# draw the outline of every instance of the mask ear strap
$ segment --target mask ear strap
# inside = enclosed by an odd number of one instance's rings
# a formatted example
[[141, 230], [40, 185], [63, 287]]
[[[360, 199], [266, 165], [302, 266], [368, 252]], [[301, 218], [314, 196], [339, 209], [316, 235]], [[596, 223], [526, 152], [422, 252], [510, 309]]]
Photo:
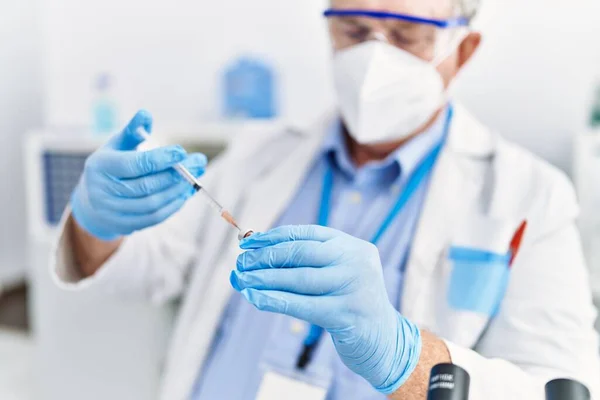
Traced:
[[456, 50], [464, 40], [471, 32], [469, 29], [461, 29], [451, 41], [449, 47], [448, 45], [446, 50], [432, 60], [431, 63], [435, 68], [450, 56], [450, 55], [456, 51]]

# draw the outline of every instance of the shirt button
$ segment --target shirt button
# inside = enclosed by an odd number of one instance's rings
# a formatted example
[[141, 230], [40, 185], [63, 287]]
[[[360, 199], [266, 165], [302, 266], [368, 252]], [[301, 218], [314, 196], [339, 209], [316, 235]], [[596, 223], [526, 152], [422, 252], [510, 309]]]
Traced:
[[398, 195], [400, 192], [400, 185], [396, 184], [393, 184], [391, 187], [391, 194], [396, 195]]
[[304, 332], [305, 328], [305, 324], [298, 320], [293, 320], [290, 326], [290, 330], [292, 334], [297, 335]]
[[362, 201], [362, 195], [358, 192], [352, 192], [350, 196], [350, 202], [353, 204], [360, 204]]

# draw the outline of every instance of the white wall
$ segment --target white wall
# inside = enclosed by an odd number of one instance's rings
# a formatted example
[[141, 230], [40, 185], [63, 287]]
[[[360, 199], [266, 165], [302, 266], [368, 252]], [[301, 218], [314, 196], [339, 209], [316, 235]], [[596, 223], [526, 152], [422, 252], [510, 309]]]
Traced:
[[39, 39], [40, 34], [37, 10], [37, 0], [0, 0], [0, 222], [0, 281], [15, 272], [24, 271], [25, 226], [24, 185], [23, 186], [21, 138], [26, 131], [41, 124], [42, 115], [41, 74], [41, 49]]
[[[83, 124], [87, 122], [90, 98], [90, 84], [95, 73], [104, 70], [114, 71], [120, 83], [120, 91], [125, 99], [124, 113], [127, 117], [138, 107], [147, 107], [161, 121], [193, 121], [203, 118], [214, 119], [218, 114], [217, 88], [219, 68], [239, 51], [252, 51], [270, 58], [280, 71], [285, 115], [300, 120], [309, 118], [332, 101], [328, 64], [328, 42], [320, 13], [326, 4], [325, 0], [282, 1], [278, 0], [224, 0], [209, 2], [194, 0], [87, 0], [42, 0], [45, 5], [45, 40], [47, 76], [46, 119], [50, 124]], [[570, 169], [571, 136], [582, 128], [587, 117], [592, 78], [600, 69], [600, 0], [485, 0], [480, 21], [486, 36], [481, 52], [463, 78], [459, 94], [478, 116], [491, 126], [540, 153], [565, 169]]]
[[125, 113], [127, 117], [139, 106], [151, 109], [158, 121], [192, 121], [218, 118], [218, 74], [224, 64], [240, 52], [249, 51], [265, 57], [277, 67], [281, 84], [284, 114], [302, 116], [312, 108], [318, 109], [329, 103], [325, 88], [329, 84], [328, 73], [323, 63], [328, 52], [327, 40], [323, 34], [324, 23], [320, 17], [322, 0], [283, 1], [271, 0], [224, 0], [207, 2], [195, 0], [113, 0], [91, 1], [69, 0], [43, 0], [45, 4], [45, 44], [47, 100], [46, 119], [52, 125], [79, 125], [88, 122], [90, 98], [90, 85], [96, 72], [105, 70], [113, 72], [119, 83], [119, 91], [125, 98]]
[[484, 6], [478, 22], [485, 35], [480, 53], [465, 72], [458, 94], [482, 120], [508, 137], [535, 151], [567, 171], [571, 170], [571, 152], [574, 134], [583, 130], [589, 119], [592, 88], [596, 80], [600, 85], [600, 0], [484, 0]]

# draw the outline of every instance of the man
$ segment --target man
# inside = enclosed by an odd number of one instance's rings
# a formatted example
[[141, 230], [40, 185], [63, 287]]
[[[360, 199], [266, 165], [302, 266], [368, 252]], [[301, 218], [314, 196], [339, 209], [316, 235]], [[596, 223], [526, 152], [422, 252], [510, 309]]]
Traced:
[[54, 270], [61, 285], [75, 291], [96, 285], [161, 302], [184, 297], [170, 348], [161, 394], [163, 399], [268, 399], [268, 393], [283, 391], [301, 398], [354, 399], [426, 399], [429, 372], [435, 364], [453, 362], [471, 374], [471, 399], [543, 399], [545, 382], [557, 377], [571, 377], [585, 383], [597, 397], [600, 370], [591, 296], [575, 223], [578, 206], [568, 179], [549, 165], [489, 132], [456, 103], [448, 101], [448, 87], [479, 46], [481, 36], [467, 28], [478, 7], [478, 1], [450, 0], [333, 0], [327, 15], [334, 51], [334, 77], [339, 99], [339, 113], [309, 128], [240, 138], [208, 170], [202, 182], [245, 226], [259, 232], [239, 243], [244, 252], [239, 254], [236, 233], [170, 168], [180, 161], [198, 176], [203, 175], [206, 159], [201, 155], [188, 155], [178, 146], [143, 152], [134, 151], [141, 140], [137, 129], [151, 130], [151, 116], [141, 111], [122, 132], [89, 158], [60, 238]]

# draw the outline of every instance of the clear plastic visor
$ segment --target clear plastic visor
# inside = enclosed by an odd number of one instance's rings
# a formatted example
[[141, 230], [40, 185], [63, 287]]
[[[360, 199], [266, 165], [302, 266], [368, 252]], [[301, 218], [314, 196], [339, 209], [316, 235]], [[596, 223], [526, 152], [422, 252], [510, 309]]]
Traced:
[[462, 40], [468, 31], [467, 21], [459, 18], [448, 20], [433, 20], [407, 15], [364, 11], [340, 10], [329, 10], [324, 13], [328, 20], [330, 33], [335, 50], [345, 49], [370, 40], [380, 40], [406, 51], [424, 60], [432, 62], [445, 56], [458, 45], [457, 41]]

